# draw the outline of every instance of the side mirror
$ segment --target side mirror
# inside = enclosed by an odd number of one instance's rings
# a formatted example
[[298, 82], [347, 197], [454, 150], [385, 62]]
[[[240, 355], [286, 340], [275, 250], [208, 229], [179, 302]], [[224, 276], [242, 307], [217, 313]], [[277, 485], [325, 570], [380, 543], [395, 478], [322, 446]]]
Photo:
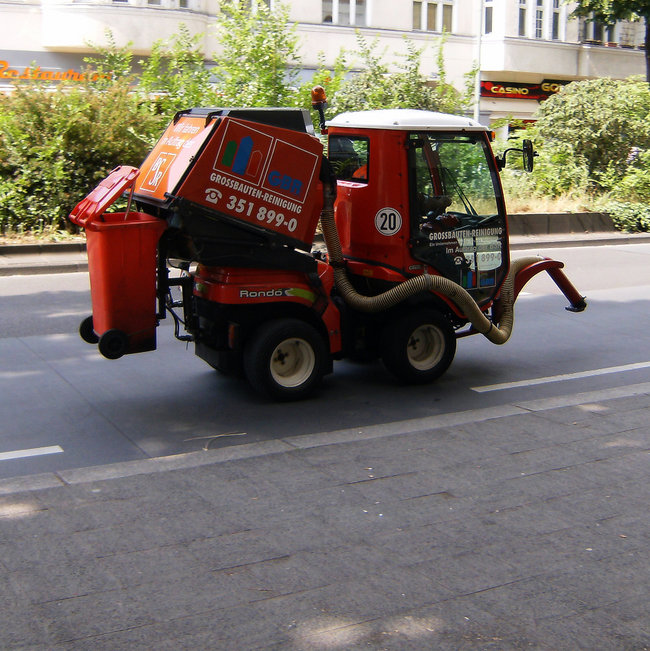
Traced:
[[527, 172], [532, 172], [534, 164], [534, 158], [537, 154], [534, 152], [533, 145], [532, 141], [528, 139], [524, 139], [522, 144], [523, 162], [523, 169]]
[[534, 150], [532, 141], [528, 139], [524, 139], [522, 143], [522, 149], [510, 148], [505, 150], [500, 156], [496, 156], [495, 158], [498, 170], [500, 171], [505, 168], [506, 164], [507, 153], [513, 151], [521, 152], [523, 156], [522, 161], [523, 168], [526, 172], [530, 172], [533, 170], [534, 162], [534, 157], [538, 155]]

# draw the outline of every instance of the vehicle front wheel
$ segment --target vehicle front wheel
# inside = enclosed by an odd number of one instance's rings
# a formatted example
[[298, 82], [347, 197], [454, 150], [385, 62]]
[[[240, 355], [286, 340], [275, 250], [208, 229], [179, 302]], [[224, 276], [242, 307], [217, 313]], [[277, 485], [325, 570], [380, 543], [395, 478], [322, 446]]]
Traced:
[[262, 325], [251, 337], [244, 351], [244, 368], [246, 377], [254, 389], [276, 400], [282, 401], [299, 400], [311, 395], [319, 385], [325, 372], [328, 355], [324, 339], [314, 327], [307, 323], [297, 319], [278, 319]]
[[445, 317], [435, 310], [423, 310], [409, 313], [398, 318], [386, 325], [382, 334], [382, 359], [387, 369], [401, 381], [411, 384], [423, 384], [435, 380], [447, 370], [454, 358], [456, 347], [456, 339], [452, 326]]

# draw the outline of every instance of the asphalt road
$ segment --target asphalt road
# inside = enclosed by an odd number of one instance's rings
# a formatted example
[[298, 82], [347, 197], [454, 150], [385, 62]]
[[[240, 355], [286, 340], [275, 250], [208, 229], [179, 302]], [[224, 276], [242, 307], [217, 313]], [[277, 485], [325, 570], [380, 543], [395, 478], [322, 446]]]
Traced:
[[138, 459], [331, 430], [384, 426], [397, 429], [408, 420], [430, 418], [442, 414], [524, 401], [650, 382], [650, 244], [517, 252], [513, 258], [540, 252], [565, 261], [569, 277], [588, 300], [589, 309], [580, 315], [564, 311], [566, 301], [547, 276], [534, 278], [517, 301], [514, 335], [505, 346], [496, 346], [479, 336], [459, 340], [456, 358], [447, 374], [436, 384], [423, 387], [398, 386], [380, 364], [337, 363], [317, 399], [287, 405], [264, 402], [243, 382], [221, 377], [174, 338], [169, 322], [158, 329], [158, 351], [107, 361], [76, 335], [77, 325], [90, 311], [87, 274], [72, 274], [0, 278], [0, 377], [3, 389], [0, 395], [0, 478]]

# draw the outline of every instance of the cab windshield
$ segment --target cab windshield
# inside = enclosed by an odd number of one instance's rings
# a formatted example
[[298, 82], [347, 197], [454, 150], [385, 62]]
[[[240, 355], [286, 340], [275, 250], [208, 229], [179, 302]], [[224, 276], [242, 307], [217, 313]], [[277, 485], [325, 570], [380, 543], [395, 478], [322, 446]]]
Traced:
[[413, 257], [467, 289], [479, 303], [489, 300], [499, 286], [507, 269], [508, 261], [505, 217], [498, 179], [486, 138], [484, 133], [453, 133], [427, 132], [411, 134], [409, 144], [409, 164], [411, 215], [411, 250]]
[[496, 189], [492, 171], [487, 163], [485, 142], [481, 135], [463, 134], [426, 133], [411, 135], [412, 161], [414, 167], [418, 208], [421, 220], [431, 219], [443, 214], [454, 216], [460, 227], [475, 226], [497, 215]]

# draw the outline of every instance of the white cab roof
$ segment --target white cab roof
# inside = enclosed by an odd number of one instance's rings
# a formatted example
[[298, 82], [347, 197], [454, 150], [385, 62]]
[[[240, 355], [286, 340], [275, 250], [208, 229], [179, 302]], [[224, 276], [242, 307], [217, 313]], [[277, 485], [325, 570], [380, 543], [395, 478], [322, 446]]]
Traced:
[[346, 112], [339, 115], [327, 122], [327, 126], [338, 127], [374, 129], [435, 131], [436, 130], [453, 130], [486, 131], [486, 127], [475, 121], [466, 117], [422, 110], [406, 109], [385, 109], [381, 110], [350, 112]]

